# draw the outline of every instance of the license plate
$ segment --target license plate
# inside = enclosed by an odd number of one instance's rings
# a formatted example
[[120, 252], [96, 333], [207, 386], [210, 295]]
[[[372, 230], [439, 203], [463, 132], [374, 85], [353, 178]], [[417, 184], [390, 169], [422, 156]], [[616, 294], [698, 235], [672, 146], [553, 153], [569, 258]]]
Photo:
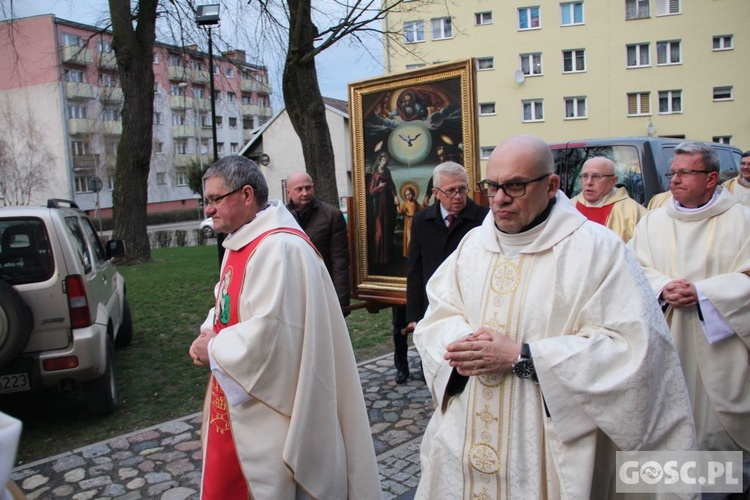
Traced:
[[25, 373], [17, 373], [19, 374], [0, 375], [0, 394], [4, 394], [18, 392], [27, 391], [31, 390], [29, 376]]

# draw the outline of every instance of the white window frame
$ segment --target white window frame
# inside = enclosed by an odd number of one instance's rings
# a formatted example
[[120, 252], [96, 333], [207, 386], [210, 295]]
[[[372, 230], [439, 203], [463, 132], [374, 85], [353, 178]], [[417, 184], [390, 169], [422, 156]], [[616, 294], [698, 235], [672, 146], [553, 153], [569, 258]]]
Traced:
[[[627, 116], [651, 116], [651, 107], [650, 92], [631, 92], [627, 94], [626, 111]], [[635, 105], [635, 112], [631, 113], [630, 110], [630, 102], [633, 98]], [[645, 101], [645, 107], [644, 104], [644, 99]]]
[[187, 149], [188, 142], [187, 139], [175, 139], [174, 142], [174, 153], [177, 155], [184, 154], [182, 155], [187, 154], [188, 147]]
[[[518, 31], [524, 31], [541, 29], [542, 25], [541, 16], [541, 10], [540, 6], [518, 7]], [[537, 21], [537, 25], [533, 26], [533, 21], [535, 17]], [[533, 13], [536, 8], [536, 17]], [[526, 27], [521, 26], [525, 23]]]
[[179, 168], [175, 170], [175, 176], [176, 186], [188, 186], [188, 176], [186, 168]]
[[68, 102], [67, 106], [68, 118], [71, 119], [86, 119], [86, 106], [84, 103], [76, 102]]
[[[588, 117], [587, 96], [573, 96], [564, 98], [564, 120], [574, 120], [587, 119]], [[568, 106], [569, 102], [572, 106], [572, 113], [568, 115]], [[580, 109], [582, 104], [582, 110]]]
[[68, 82], [79, 83], [85, 83], [86, 81], [84, 71], [79, 69], [69, 68], [64, 68], [64, 81]]
[[730, 101], [734, 100], [733, 93], [733, 86], [718, 86], [713, 88], [713, 101], [718, 102], [726, 101]]
[[[682, 49], [681, 40], [665, 40], [665, 41], [656, 41], [657, 57], [656, 65], [658, 66], [677, 65], [682, 64], [682, 56], [681, 51]], [[660, 62], [660, 51], [661, 47], [664, 47], [664, 62]], [[673, 60], [673, 50], [675, 44], [677, 47], [677, 60]]]
[[231, 154], [235, 154], [238, 152], [239, 144], [235, 142], [231, 142], [233, 143], [230, 143], [230, 152]]
[[519, 67], [525, 76], [529, 77], [536, 76], [543, 76], [543, 61], [541, 52], [535, 52], [533, 53], [525, 53], [519, 54]]
[[[682, 114], [684, 109], [682, 102], [682, 89], [675, 89], [673, 90], [662, 90], [658, 92], [658, 98], [659, 114]], [[662, 111], [662, 100], [666, 99], [668, 104], [667, 109], [668, 110]], [[675, 107], [675, 103], [679, 104]]]
[[482, 26], [489, 25], [493, 24], [492, 11], [485, 11], [481, 12], [475, 12], [475, 26]]
[[625, 0], [625, 19], [630, 20], [645, 19], [650, 18], [650, 4], [649, 0]]
[[484, 103], [479, 103], [478, 108], [478, 112], [479, 116], [489, 116], [496, 115], [496, 102], [482, 102]]
[[479, 57], [476, 59], [477, 71], [487, 71], [495, 69], [494, 62], [494, 57]]
[[663, 16], [676, 15], [681, 14], [681, 0], [654, 0], [654, 8], [655, 16]]
[[186, 94], [186, 90], [185, 92], [186, 87], [179, 84], [171, 83], [170, 86], [170, 94], [171, 96], [180, 97], [184, 97]]
[[177, 111], [173, 110], [172, 115], [172, 125], [175, 126], [182, 126], [186, 124], [186, 113], [183, 111]]
[[405, 67], [406, 70], [411, 70], [416, 69], [427, 66], [427, 64], [425, 63], [413, 63], [411, 64], [407, 64]]
[[182, 67], [183, 63], [182, 59], [179, 55], [175, 54], [168, 54], [168, 66], [173, 67]]
[[215, 122], [216, 128], [222, 128], [223, 122], [223, 116], [218, 116], [218, 114], [215, 118]]
[[412, 21], [405, 21], [403, 26], [404, 34], [404, 43], [408, 44], [413, 43], [420, 43], [425, 41], [425, 35], [424, 20], [414, 20]]
[[495, 147], [493, 146], [483, 146], [485, 147], [480, 147], [480, 158], [481, 160], [485, 160], [489, 159], [490, 155], [494, 151]]
[[107, 121], [121, 121], [120, 109], [110, 106], [104, 106], [102, 109], [102, 120]]
[[[560, 26], [573, 26], [585, 24], [583, 1], [574, 1], [572, 2], [564, 2], [560, 3]], [[575, 16], [576, 6], [580, 6], [580, 21], [576, 21]], [[566, 11], [569, 18], [569, 22], [565, 23]]]
[[[574, 73], [580, 73], [586, 71], [586, 56], [585, 49], [568, 49], [562, 51], [563, 61], [563, 74]], [[566, 55], [570, 53], [571, 69], [567, 71], [565, 67], [566, 61]], [[580, 69], [578, 66], [579, 56], [579, 52], [581, 56], [582, 66]]]
[[227, 101], [230, 103], [234, 103], [236, 99], [236, 95], [234, 92], [228, 91], [227, 94]]
[[163, 154], [163, 149], [164, 143], [161, 141], [157, 141], [154, 143], [153, 152], [155, 154]]
[[70, 142], [71, 156], [84, 156], [89, 154], [89, 145], [87, 141], [83, 140], [71, 140]]
[[112, 44], [112, 40], [110, 40], [100, 39], [98, 43], [98, 51], [101, 53], [112, 53], [113, 51]]
[[230, 129], [236, 129], [238, 124], [238, 121], [237, 117], [228, 117], [228, 125]]
[[721, 35], [713, 36], [712, 43], [712, 51], [721, 51], [734, 50], [733, 37], [732, 33], [727, 35]]
[[732, 143], [732, 136], [730, 135], [723, 135], [719, 136], [712, 136], [712, 142], [722, 144], [731, 145]]
[[61, 35], [61, 45], [66, 46], [83, 46], [83, 41], [81, 36], [76, 34], [63, 32]]
[[156, 172], [156, 184], [159, 185], [165, 185], [167, 184], [166, 179], [166, 174], [163, 172]]
[[[650, 43], [646, 42], [644, 43], [626, 44], [626, 68], [638, 68], [649, 67], [651, 66], [650, 59]], [[632, 48], [635, 59], [635, 64], [630, 65], [630, 52]], [[645, 49], [645, 64], [643, 60], [644, 47]]]
[[452, 29], [452, 22], [450, 17], [431, 18], [432, 40], [440, 40], [451, 39], [453, 38]]
[[[544, 99], [528, 99], [526, 100], [522, 100], [522, 122], [525, 123], [544, 122]], [[527, 108], [530, 111], [528, 120], [526, 117], [526, 112]], [[537, 116], [540, 114], [539, 111], [541, 112], [541, 116]]]
[[226, 78], [234, 78], [234, 69], [232, 66], [228, 66], [225, 68], [225, 72]]

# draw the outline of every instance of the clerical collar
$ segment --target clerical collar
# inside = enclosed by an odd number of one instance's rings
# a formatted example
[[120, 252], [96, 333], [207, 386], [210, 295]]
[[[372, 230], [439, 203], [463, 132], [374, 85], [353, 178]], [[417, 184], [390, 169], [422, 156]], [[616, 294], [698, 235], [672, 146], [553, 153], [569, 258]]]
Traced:
[[[519, 234], [530, 230], [547, 220], [553, 208], [557, 201], [556, 197], [552, 197], [544, 211], [539, 214], [531, 223], [521, 229], [517, 234]], [[495, 222], [496, 229], [503, 233], [506, 233], [500, 229]]]
[[600, 199], [593, 203], [588, 202], [584, 199], [584, 205], [593, 208], [600, 208], [609, 204], [610, 198], [617, 192], [617, 188], [613, 187], [610, 192], [606, 194]]
[[694, 208], [690, 208], [682, 206], [678, 201], [674, 200], [674, 207], [677, 212], [688, 213], [693, 213], [700, 212], [711, 207], [715, 203], [719, 196], [718, 191], [719, 190], [715, 190], [711, 198], [708, 202], [704, 204]]
[[745, 180], [740, 174], [737, 179], [738, 184], [739, 184], [745, 187], [750, 188], [750, 181]]

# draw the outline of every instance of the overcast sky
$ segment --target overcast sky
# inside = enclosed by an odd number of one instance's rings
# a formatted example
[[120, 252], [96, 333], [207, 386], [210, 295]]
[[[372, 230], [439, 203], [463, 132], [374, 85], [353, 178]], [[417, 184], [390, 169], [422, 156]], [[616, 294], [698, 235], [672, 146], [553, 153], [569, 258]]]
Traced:
[[[316, 59], [319, 83], [322, 96], [348, 100], [348, 83], [382, 74], [382, 47], [377, 40], [369, 39], [369, 52], [360, 46], [352, 46], [346, 39], [320, 54]], [[53, 14], [60, 18], [90, 25], [101, 24], [101, 20], [109, 18], [107, 0], [14, 0], [13, 4], [16, 17], [24, 17], [42, 14]], [[273, 104], [276, 108], [281, 105], [281, 68], [278, 59], [262, 56], [259, 63], [268, 67], [271, 82], [274, 88]], [[221, 40], [230, 40], [238, 30], [228, 25], [227, 21], [223, 19], [221, 27], [214, 37], [215, 51], [227, 50], [227, 46], [221, 46]], [[259, 56], [252, 47], [246, 46], [251, 42], [234, 40], [235, 48], [247, 50], [248, 56]], [[9, 0], [0, 0], [4, 9], [7, 9]]]

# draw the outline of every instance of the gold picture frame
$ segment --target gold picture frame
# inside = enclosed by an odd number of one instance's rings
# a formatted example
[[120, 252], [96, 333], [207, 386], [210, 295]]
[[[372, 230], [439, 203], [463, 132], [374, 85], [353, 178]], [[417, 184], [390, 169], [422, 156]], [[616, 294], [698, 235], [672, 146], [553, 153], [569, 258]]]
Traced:
[[353, 297], [365, 300], [397, 304], [405, 302], [407, 254], [411, 218], [417, 209], [433, 201], [431, 177], [433, 168], [442, 161], [453, 160], [466, 167], [471, 192], [476, 190], [476, 174], [479, 170], [474, 58], [434, 65], [407, 72], [368, 79], [349, 84], [353, 170], [353, 205], [350, 209], [349, 223], [353, 225]]

